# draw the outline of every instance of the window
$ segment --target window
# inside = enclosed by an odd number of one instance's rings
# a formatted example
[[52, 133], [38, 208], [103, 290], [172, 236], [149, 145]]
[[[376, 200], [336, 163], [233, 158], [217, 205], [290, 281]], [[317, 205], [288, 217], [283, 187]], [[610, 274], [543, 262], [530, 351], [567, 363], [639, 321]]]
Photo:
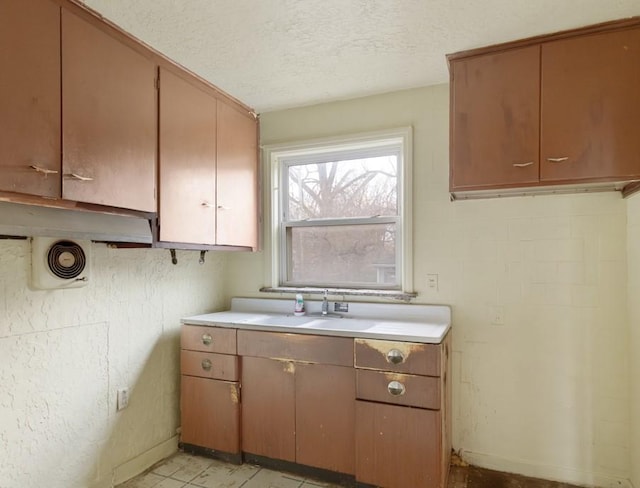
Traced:
[[411, 291], [409, 226], [410, 222], [410, 128], [345, 138], [267, 147], [265, 160], [271, 163], [269, 177], [271, 216], [271, 283], [273, 287], [303, 288], [307, 287]]

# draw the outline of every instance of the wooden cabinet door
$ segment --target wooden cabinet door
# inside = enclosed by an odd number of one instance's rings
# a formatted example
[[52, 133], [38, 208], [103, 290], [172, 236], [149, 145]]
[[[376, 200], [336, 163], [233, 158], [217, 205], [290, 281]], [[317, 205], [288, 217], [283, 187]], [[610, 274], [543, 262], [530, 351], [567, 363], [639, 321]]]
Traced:
[[159, 156], [159, 209], [160, 241], [180, 242], [215, 245], [216, 204], [216, 99], [178, 76], [164, 69], [160, 69]]
[[60, 7], [49, 0], [1, 0], [0, 5], [0, 114], [0, 190], [60, 198]]
[[240, 453], [240, 417], [239, 388], [237, 383], [183, 375], [181, 379], [181, 439], [183, 443], [235, 454]]
[[355, 370], [351, 367], [332, 366], [319, 364], [296, 364], [295, 380], [296, 444], [296, 463], [348, 474], [355, 474]]
[[115, 39], [85, 20], [63, 9], [62, 16], [63, 176], [62, 195], [66, 199], [151, 212], [156, 212], [155, 177], [157, 134], [157, 116], [155, 82], [156, 68], [153, 62]]
[[452, 61], [451, 140], [450, 190], [459, 190], [486, 187], [513, 186], [537, 182], [539, 175], [539, 111], [540, 89], [539, 81], [540, 59], [540, 46], [533, 46]]
[[292, 462], [296, 461], [295, 442], [296, 429], [295, 412], [295, 366], [292, 362], [262, 358], [242, 357], [241, 373], [242, 395], [242, 450], [248, 453]]
[[387, 488], [442, 488], [440, 466], [441, 459], [440, 412], [399, 406], [356, 401], [356, 477], [357, 481]]
[[257, 122], [249, 113], [243, 113], [219, 100], [218, 105], [217, 167], [217, 245], [247, 246], [256, 249], [258, 237], [258, 204], [257, 197], [258, 193]]
[[584, 36], [545, 43], [542, 48], [541, 168], [541, 181], [583, 180], [604, 177], [608, 179], [637, 178], [640, 174], [640, 138], [638, 134], [640, 123], [640, 28], [636, 28], [601, 34]]

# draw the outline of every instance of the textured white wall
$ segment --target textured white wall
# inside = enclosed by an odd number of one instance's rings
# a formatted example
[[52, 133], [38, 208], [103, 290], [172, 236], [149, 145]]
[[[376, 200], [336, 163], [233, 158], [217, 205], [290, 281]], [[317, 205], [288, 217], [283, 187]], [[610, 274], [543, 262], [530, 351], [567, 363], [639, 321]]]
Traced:
[[631, 402], [630, 406], [631, 418], [631, 479], [634, 486], [640, 488], [640, 195], [635, 195], [628, 200], [628, 296], [630, 331], [630, 374]]
[[[175, 448], [175, 432], [179, 424], [179, 319], [183, 316], [222, 308], [224, 263], [220, 254], [208, 253], [206, 265], [199, 265], [197, 253], [178, 252], [179, 265], [171, 265], [168, 251], [155, 250], [109, 249], [103, 244], [92, 244], [93, 255], [91, 283], [85, 288], [57, 291], [33, 291], [27, 288], [30, 269], [30, 245], [28, 241], [0, 241], [0, 487], [5, 488], [65, 488], [110, 487], [114, 479], [130, 476]], [[130, 387], [130, 403], [127, 409], [116, 413], [116, 389]]]
[[[442, 85], [261, 115], [262, 144], [266, 144], [411, 125], [414, 129], [414, 265], [417, 302], [449, 304], [453, 307], [453, 337], [454, 447], [474, 464], [536, 476], [603, 486], [629, 486], [629, 406], [626, 296], [626, 204], [617, 193], [526, 197], [450, 203], [448, 192], [448, 86]], [[262, 254], [231, 256], [229, 264], [229, 295], [258, 296], [264, 271]], [[439, 290], [435, 292], [426, 288], [426, 274], [439, 274]]]

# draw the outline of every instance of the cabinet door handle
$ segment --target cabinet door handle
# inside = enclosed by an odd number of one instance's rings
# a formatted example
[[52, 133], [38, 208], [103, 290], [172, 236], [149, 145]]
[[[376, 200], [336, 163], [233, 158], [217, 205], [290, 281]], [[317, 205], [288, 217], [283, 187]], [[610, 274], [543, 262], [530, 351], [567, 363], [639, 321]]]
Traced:
[[534, 164], [534, 162], [532, 161], [524, 163], [514, 163], [513, 166], [516, 167], [521, 168], [530, 166]]
[[559, 157], [555, 158], [547, 158], [547, 161], [555, 163], [563, 162], [568, 160], [570, 158], [568, 157]]
[[202, 337], [202, 343], [205, 345], [210, 345], [212, 342], [212, 336], [209, 334], [203, 334]]
[[203, 202], [202, 201], [201, 206], [209, 208], [214, 208], [215, 206], [215, 205], [208, 202]]
[[403, 353], [397, 349], [392, 349], [387, 353], [386, 358], [389, 363], [396, 364], [400, 364], [404, 362], [405, 361], [405, 357]]
[[201, 366], [203, 370], [208, 371], [210, 371], [212, 367], [212, 364], [210, 360], [208, 359], [203, 359], [201, 362]]
[[68, 173], [70, 174], [65, 174], [65, 177], [80, 181], [93, 181], [93, 178], [91, 177], [84, 176], [74, 173]]
[[45, 176], [49, 174], [56, 174], [59, 172], [56, 170], [52, 170], [38, 166], [39, 165], [32, 164], [34, 165], [30, 165], [30, 168], [36, 171], [36, 172], [43, 173]]
[[401, 383], [397, 381], [391, 381], [388, 385], [387, 389], [389, 393], [393, 396], [400, 396], [404, 394], [406, 390], [405, 386]]
[[216, 207], [220, 210], [230, 210], [230, 208], [222, 205], [220, 205]]

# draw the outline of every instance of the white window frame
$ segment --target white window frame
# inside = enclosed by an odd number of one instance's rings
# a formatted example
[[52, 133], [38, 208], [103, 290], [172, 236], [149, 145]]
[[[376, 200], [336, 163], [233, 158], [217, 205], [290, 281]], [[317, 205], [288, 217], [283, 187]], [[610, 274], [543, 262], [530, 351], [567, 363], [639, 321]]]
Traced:
[[355, 151], [364, 152], [368, 149], [399, 143], [400, 148], [398, 190], [399, 217], [387, 218], [383, 217], [361, 219], [369, 224], [398, 220], [397, 227], [401, 242], [396, 250], [401, 274], [399, 288], [355, 287], [344, 288], [328, 283], [321, 288], [329, 288], [335, 292], [348, 291], [355, 294], [359, 291], [367, 295], [387, 295], [391, 292], [406, 293], [413, 293], [412, 232], [412, 127], [403, 127], [394, 129], [337, 137], [308, 140], [291, 143], [267, 145], [263, 147], [264, 175], [264, 193], [265, 223], [264, 255], [265, 283], [270, 291], [295, 289], [296, 291], [315, 290], [318, 286], [292, 285], [282, 284], [285, 271], [285, 259], [283, 241], [285, 237], [285, 230], [281, 225], [283, 196], [287, 190], [283, 178], [284, 171], [294, 158], [298, 161], [315, 159], [320, 155], [325, 155], [337, 152]]

